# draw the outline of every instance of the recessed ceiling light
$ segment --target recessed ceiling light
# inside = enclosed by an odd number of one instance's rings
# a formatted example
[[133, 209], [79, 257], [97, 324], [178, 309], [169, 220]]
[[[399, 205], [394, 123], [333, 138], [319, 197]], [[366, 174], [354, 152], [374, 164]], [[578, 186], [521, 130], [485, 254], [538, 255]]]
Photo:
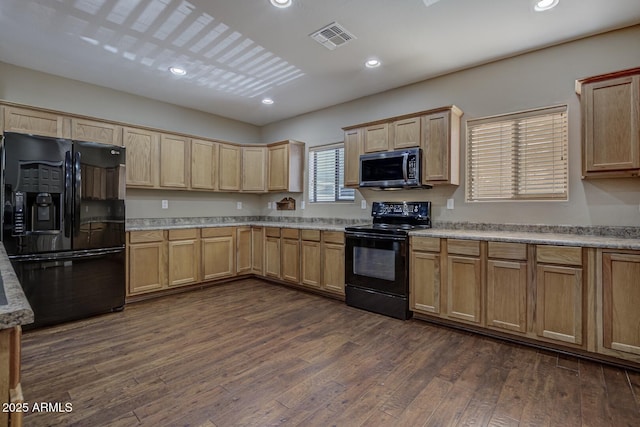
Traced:
[[380, 60], [379, 60], [375, 58], [370, 58], [365, 62], [365, 66], [368, 68], [375, 68], [380, 66], [381, 64]]
[[534, 10], [539, 12], [541, 11], [545, 11], [554, 8], [559, 2], [559, 0], [537, 0], [534, 7]]
[[270, 3], [274, 6], [280, 8], [286, 8], [292, 5], [292, 0], [270, 0]]
[[261, 102], [266, 105], [272, 105], [274, 103], [273, 99], [269, 98], [263, 98]]
[[170, 67], [169, 66], [169, 71], [173, 74], [177, 76], [183, 76], [187, 74], [186, 70], [182, 68], [174, 66]]

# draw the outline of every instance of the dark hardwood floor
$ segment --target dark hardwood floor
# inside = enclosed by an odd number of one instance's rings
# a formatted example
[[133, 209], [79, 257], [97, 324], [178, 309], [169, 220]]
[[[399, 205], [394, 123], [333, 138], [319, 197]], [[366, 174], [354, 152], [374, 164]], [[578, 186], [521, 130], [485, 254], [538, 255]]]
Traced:
[[640, 426], [640, 374], [433, 325], [417, 320], [401, 321], [347, 307], [344, 303], [252, 279], [247, 279], [215, 287], [128, 305], [124, 311], [24, 334], [22, 387], [27, 402], [55, 402], [72, 404], [71, 412], [26, 413], [25, 426], [259, 426], [282, 425], [323, 426], [447, 426], [454, 425], [531, 426]]

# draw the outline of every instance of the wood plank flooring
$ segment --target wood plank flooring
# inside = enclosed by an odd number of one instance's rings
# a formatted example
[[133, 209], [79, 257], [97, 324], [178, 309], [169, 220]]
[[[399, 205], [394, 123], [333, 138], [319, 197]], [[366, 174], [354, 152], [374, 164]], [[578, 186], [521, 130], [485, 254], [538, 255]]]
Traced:
[[25, 415], [25, 426], [209, 426], [450, 426], [454, 425], [527, 426], [640, 426], [640, 374], [437, 326], [417, 320], [402, 321], [348, 307], [343, 303], [251, 278], [201, 290], [128, 305], [124, 311], [46, 329], [26, 332], [23, 341], [23, 389], [26, 401], [72, 403], [71, 412], [30, 412]]

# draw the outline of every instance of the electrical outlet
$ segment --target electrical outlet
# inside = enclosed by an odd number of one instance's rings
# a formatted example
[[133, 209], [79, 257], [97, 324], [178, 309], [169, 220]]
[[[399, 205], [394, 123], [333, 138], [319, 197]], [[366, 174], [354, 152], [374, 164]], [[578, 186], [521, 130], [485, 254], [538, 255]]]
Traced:
[[237, 202], [236, 206], [237, 208], [237, 210], [242, 210], [242, 202], [238, 201], [240, 202]]
[[162, 200], [161, 205], [162, 209], [168, 209], [168, 200]]
[[454, 209], [454, 199], [448, 199], [447, 202], [447, 206], [446, 204], [447, 209], [452, 210]]
[[305, 201], [301, 201], [300, 208], [302, 210], [304, 210], [306, 206], [305, 203]]
[[271, 210], [272, 208], [273, 210], [272, 206], [272, 202], [268, 202], [267, 205], [267, 209]]
[[367, 204], [366, 200], [362, 200], [361, 203], [361, 209], [367, 209]]

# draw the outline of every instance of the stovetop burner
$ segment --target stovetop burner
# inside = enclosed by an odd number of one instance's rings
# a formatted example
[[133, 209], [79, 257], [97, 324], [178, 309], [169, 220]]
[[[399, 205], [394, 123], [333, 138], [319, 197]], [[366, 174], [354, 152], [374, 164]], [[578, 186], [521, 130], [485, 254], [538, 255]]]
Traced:
[[364, 232], [382, 234], [407, 235], [409, 231], [421, 229], [426, 229], [431, 228], [430, 212], [431, 202], [374, 202], [372, 208], [373, 224], [346, 227], [346, 232]]

